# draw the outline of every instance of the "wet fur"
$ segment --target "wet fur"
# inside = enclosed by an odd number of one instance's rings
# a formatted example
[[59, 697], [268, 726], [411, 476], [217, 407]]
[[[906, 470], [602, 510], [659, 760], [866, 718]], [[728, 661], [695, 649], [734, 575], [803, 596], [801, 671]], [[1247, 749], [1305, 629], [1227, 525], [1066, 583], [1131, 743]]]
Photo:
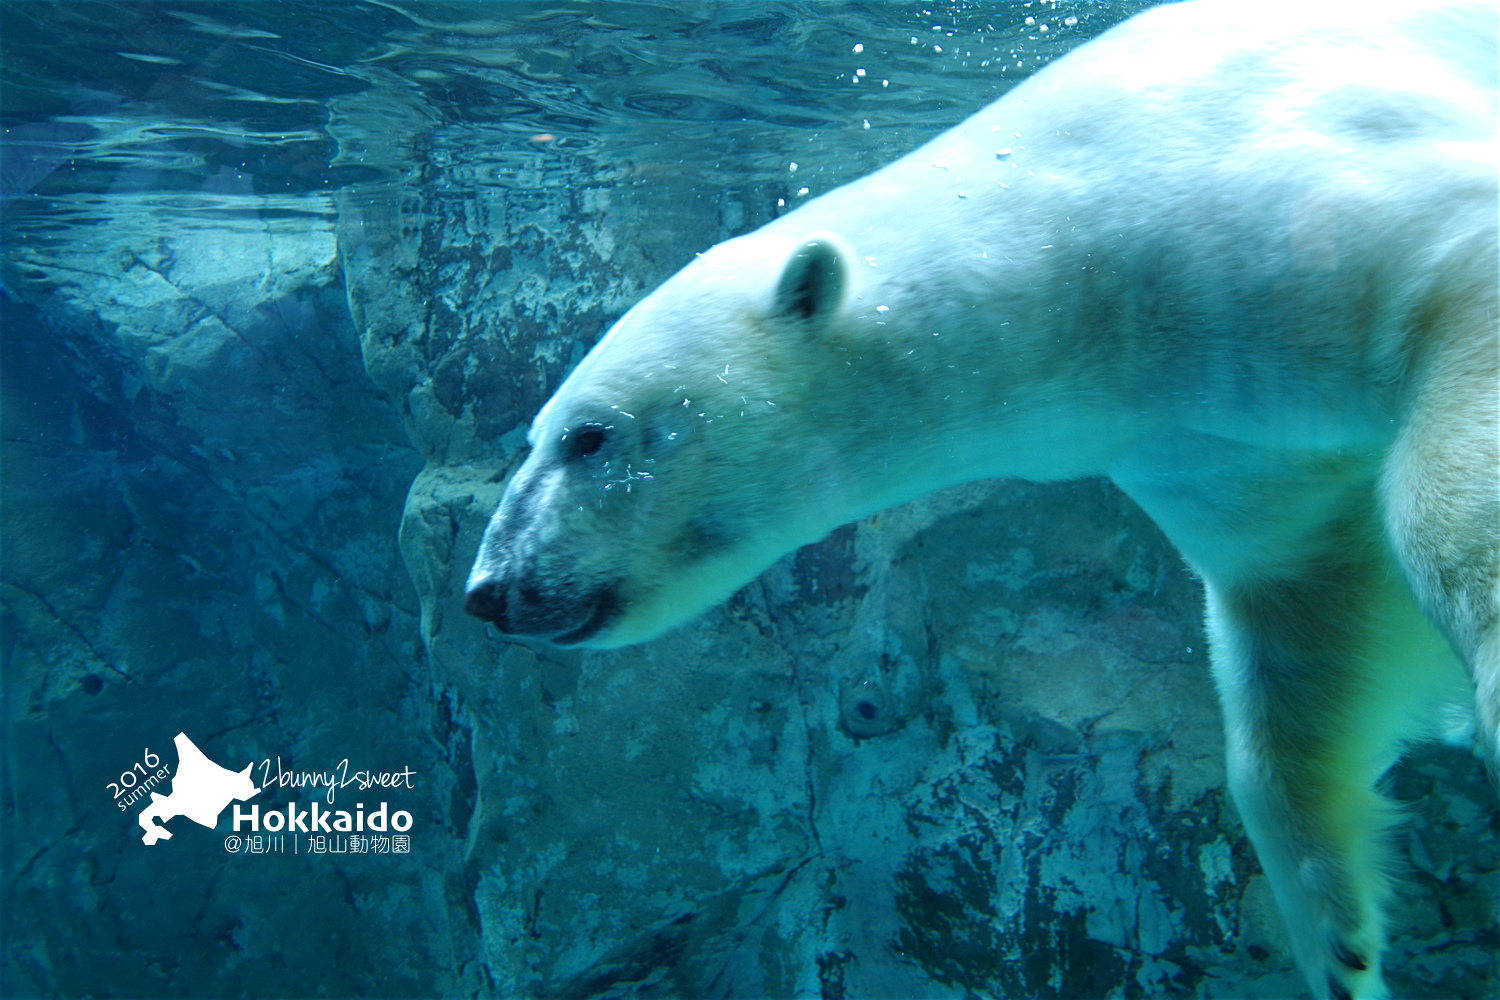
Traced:
[[[1212, 2], [1154, 9], [1067, 56], [967, 122], [887, 168], [703, 255], [625, 316], [548, 403], [531, 430], [534, 449], [495, 515], [470, 578], [470, 609], [523, 634], [609, 646], [645, 640], [726, 597], [781, 555], [857, 517], [954, 483], [1003, 474], [1044, 480], [1107, 474], [1150, 513], [1205, 581], [1214, 676], [1225, 712], [1230, 786], [1290, 930], [1299, 963], [1317, 997], [1381, 997], [1394, 808], [1374, 787], [1408, 742], [1433, 735], [1445, 705], [1472, 704], [1480, 742], [1493, 768], [1500, 739], [1500, 556], [1494, 6], [1284, 8]], [[610, 428], [599, 454], [570, 455], [570, 430], [592, 420]]]

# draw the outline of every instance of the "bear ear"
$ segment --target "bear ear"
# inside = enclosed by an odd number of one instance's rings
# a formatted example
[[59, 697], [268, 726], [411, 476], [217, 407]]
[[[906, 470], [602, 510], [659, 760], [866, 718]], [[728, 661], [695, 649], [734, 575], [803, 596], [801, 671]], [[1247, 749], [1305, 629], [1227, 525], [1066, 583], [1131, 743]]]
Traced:
[[774, 314], [800, 320], [811, 320], [832, 315], [842, 304], [848, 283], [850, 254], [837, 237], [826, 233], [814, 233], [801, 242], [792, 253], [784, 267], [775, 292]]

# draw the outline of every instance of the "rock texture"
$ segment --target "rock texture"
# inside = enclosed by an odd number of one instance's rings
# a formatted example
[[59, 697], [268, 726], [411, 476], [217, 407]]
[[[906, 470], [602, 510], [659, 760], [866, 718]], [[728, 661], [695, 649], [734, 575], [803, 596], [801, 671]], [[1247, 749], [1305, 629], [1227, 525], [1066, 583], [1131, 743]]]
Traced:
[[[394, 545], [406, 485], [419, 465], [395, 415], [363, 373], [341, 286], [327, 206], [208, 192], [161, 202], [117, 196], [56, 206], [61, 217], [92, 221], [8, 248], [3, 273], [3, 506], [4, 936], [0, 989], [6, 996], [415, 996], [458, 990], [476, 937], [462, 890], [446, 880], [467, 818], [451, 815], [452, 757], [468, 749], [436, 703], [417, 627], [418, 602]], [[415, 813], [412, 855], [287, 857], [227, 855], [219, 835], [177, 818], [172, 842], [143, 846], [134, 808], [119, 811], [108, 785], [149, 750], [174, 766], [173, 736], [183, 730], [215, 761], [236, 768], [274, 756], [289, 768], [413, 768], [420, 786], [397, 805]], [[255, 799], [264, 808], [311, 797], [280, 789]]]

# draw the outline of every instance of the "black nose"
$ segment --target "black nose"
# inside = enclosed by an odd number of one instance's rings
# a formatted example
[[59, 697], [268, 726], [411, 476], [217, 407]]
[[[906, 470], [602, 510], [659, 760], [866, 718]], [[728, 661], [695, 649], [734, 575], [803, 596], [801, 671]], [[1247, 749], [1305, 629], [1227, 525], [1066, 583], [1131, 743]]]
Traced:
[[495, 624], [505, 631], [506, 597], [505, 588], [499, 580], [487, 577], [466, 590], [465, 610], [470, 614]]

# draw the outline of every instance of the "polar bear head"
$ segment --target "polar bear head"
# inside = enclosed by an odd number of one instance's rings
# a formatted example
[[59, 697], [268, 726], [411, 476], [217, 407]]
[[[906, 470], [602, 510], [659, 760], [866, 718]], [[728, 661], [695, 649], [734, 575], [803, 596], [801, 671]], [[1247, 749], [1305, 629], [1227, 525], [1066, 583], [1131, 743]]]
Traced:
[[629, 311], [573, 372], [534, 420], [529, 436], [532, 451], [509, 483], [487, 529], [467, 584], [466, 609], [507, 632], [567, 645], [610, 647], [645, 640], [726, 598], [783, 554], [886, 500], [868, 474], [872, 453], [857, 391], [841, 386], [861, 379], [861, 350], [852, 346], [854, 328], [876, 320], [876, 305], [859, 303], [850, 248], [837, 236], [822, 232], [791, 240], [762, 232], [714, 247]]

